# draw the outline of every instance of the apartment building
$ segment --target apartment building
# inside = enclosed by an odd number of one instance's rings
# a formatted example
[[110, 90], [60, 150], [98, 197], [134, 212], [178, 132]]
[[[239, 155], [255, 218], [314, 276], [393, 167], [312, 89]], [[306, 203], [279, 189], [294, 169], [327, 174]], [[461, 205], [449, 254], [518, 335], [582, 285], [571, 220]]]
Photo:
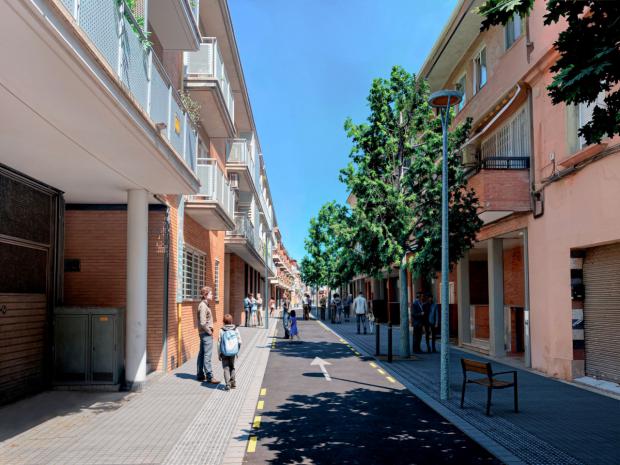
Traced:
[[577, 129], [591, 118], [592, 106], [553, 105], [546, 89], [553, 77], [550, 68], [559, 57], [552, 45], [565, 24], [543, 26], [546, 1], [536, 0], [531, 14], [525, 18], [515, 17], [504, 27], [497, 26], [480, 33], [481, 18], [472, 12], [481, 0], [460, 0], [419, 73], [428, 80], [433, 91], [443, 88], [457, 88], [465, 94], [456, 111], [453, 126], [472, 117], [474, 130], [462, 150], [463, 162], [468, 171], [468, 184], [476, 189], [480, 202], [479, 216], [485, 222], [476, 243], [450, 276], [450, 296], [460, 345], [498, 357], [513, 357], [534, 369], [558, 378], [571, 379], [587, 376], [618, 382], [620, 378], [620, 290], [616, 280], [620, 269], [620, 218], [614, 204], [619, 192], [620, 158], [616, 156], [620, 149], [618, 137], [589, 146], [577, 134]]
[[272, 286], [272, 295], [276, 301], [277, 308], [281, 307], [283, 297], [288, 297], [291, 301], [291, 305], [295, 307], [301, 305], [301, 295], [300, 274], [298, 268], [297, 262], [290, 257], [282, 242], [282, 237], [279, 228], [275, 228], [276, 245], [273, 254], [273, 260], [276, 266], [276, 276], [270, 282]]
[[226, 311], [240, 318], [242, 295], [250, 289], [257, 292], [276, 271], [271, 255], [275, 217], [266, 173], [226, 0], [135, 1], [130, 5], [114, 0], [29, 0], [22, 2], [4, 2], [0, 7], [1, 60], [5, 64], [0, 72], [0, 116], [3, 120], [0, 188], [0, 403], [53, 385], [109, 385], [140, 389], [149, 371], [164, 371], [178, 366], [198, 352], [196, 311], [201, 286], [210, 285], [215, 293], [214, 316], [217, 329]]

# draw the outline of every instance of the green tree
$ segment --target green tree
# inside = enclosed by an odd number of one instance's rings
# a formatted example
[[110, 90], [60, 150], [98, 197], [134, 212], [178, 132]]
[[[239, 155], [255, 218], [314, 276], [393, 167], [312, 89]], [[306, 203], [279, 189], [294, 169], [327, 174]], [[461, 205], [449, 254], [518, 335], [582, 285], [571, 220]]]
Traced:
[[[344, 126], [353, 143], [349, 165], [341, 171], [341, 179], [357, 200], [350, 219], [354, 227], [350, 235], [350, 243], [355, 245], [355, 269], [377, 277], [395, 264], [400, 264], [401, 299], [401, 353], [409, 354], [406, 266], [419, 275], [432, 275], [438, 270], [441, 253], [441, 158], [442, 149], [441, 123], [428, 103], [428, 85], [400, 67], [393, 67], [390, 79], [374, 79], [368, 98], [370, 113], [367, 123], [355, 124], [348, 118]], [[477, 201], [474, 193], [466, 187], [460, 160], [455, 149], [466, 139], [469, 124], [456, 130], [450, 138], [450, 227], [459, 232], [451, 234], [450, 254], [453, 264], [470, 247], [481, 224], [477, 216]], [[409, 262], [405, 259], [407, 252], [414, 252]]]
[[352, 278], [354, 271], [354, 251], [350, 248], [351, 226], [351, 219], [350, 210], [346, 207], [330, 201], [321, 208], [316, 218], [311, 218], [308, 236], [305, 241], [305, 248], [308, 255], [301, 260], [301, 271], [304, 282], [313, 286], [319, 286], [326, 285], [332, 288], [338, 287]]
[[[555, 73], [552, 83], [547, 88], [554, 105], [563, 102], [567, 104], [594, 103], [601, 92], [607, 92], [603, 105], [595, 105], [592, 120], [579, 129], [579, 133], [589, 144], [598, 143], [606, 136], [611, 137], [616, 134], [620, 134], [620, 92], [617, 87], [620, 80], [620, 1], [583, 0], [548, 0], [544, 24], [549, 25], [564, 19], [567, 23], [567, 27], [559, 36], [554, 45], [561, 57], [550, 69]], [[494, 25], [505, 25], [515, 13], [525, 16], [530, 12], [533, 6], [533, 0], [488, 0], [474, 11], [484, 16], [480, 30], [485, 30]]]

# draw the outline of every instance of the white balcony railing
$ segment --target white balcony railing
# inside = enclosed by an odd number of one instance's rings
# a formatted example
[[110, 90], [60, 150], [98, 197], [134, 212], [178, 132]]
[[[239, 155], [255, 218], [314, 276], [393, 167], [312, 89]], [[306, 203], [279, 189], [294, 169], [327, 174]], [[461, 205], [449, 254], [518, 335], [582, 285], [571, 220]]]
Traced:
[[195, 170], [195, 161], [199, 139], [196, 131], [191, 123], [187, 112], [182, 104], [178, 94], [166, 72], [154, 53], [130, 9], [123, 0], [102, 0], [97, 2], [82, 0], [61, 0], [80, 28], [89, 38], [135, 101], [149, 116], [153, 123], [165, 126], [163, 133], [166, 138], [191, 168]]
[[185, 52], [186, 72], [187, 75], [204, 77], [217, 79], [218, 84], [231, 119], [234, 123], [234, 101], [232, 89], [218, 45], [216, 38], [210, 37], [203, 38], [198, 52]]
[[235, 206], [235, 194], [222, 170], [214, 159], [204, 158], [197, 159], [196, 173], [201, 183], [199, 195], [192, 197], [196, 199], [204, 198], [215, 201], [219, 204], [230, 218], [235, 218], [234, 210]]

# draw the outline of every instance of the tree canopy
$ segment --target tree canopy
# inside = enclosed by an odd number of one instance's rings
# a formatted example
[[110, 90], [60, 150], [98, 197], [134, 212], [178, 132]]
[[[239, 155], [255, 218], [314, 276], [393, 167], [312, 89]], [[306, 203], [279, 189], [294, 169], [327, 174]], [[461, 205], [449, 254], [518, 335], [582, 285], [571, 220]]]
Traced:
[[[555, 74], [552, 82], [548, 87], [549, 94], [554, 104], [562, 102], [568, 104], [595, 103], [600, 93], [605, 91], [604, 105], [595, 105], [592, 120], [579, 129], [579, 133], [589, 144], [598, 143], [606, 136], [611, 137], [616, 134], [620, 134], [620, 92], [617, 87], [620, 80], [620, 1], [580, 0], [548, 0], [544, 24], [548, 25], [564, 20], [568, 23], [566, 29], [560, 33], [554, 45], [561, 56], [551, 69]], [[494, 25], [505, 25], [515, 13], [525, 17], [529, 13], [534, 5], [534, 0], [488, 0], [474, 11], [484, 16], [480, 30], [485, 30]]]
[[[416, 275], [430, 276], [439, 270], [441, 257], [441, 195], [442, 139], [441, 121], [428, 103], [429, 90], [426, 82], [396, 65], [388, 79], [374, 79], [368, 96], [369, 114], [367, 121], [357, 124], [350, 119], [345, 122], [345, 129], [353, 144], [348, 165], [340, 171], [340, 179], [357, 200], [351, 209], [332, 202], [322, 207], [317, 218], [311, 220], [306, 246], [308, 257], [301, 263], [310, 284], [344, 283], [355, 274], [379, 275], [392, 265], [401, 263], [406, 254], [410, 253], [407, 265]], [[452, 130], [449, 139], [450, 261], [455, 263], [473, 243], [482, 223], [477, 215], [478, 204], [474, 191], [467, 186], [458, 150], [466, 140], [470, 125], [469, 121]]]

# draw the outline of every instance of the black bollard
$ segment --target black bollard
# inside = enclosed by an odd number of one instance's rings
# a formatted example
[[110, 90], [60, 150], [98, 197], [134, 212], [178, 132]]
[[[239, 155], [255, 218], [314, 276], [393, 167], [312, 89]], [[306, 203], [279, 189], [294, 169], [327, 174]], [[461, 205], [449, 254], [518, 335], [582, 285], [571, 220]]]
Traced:
[[391, 322], [388, 326], [388, 357], [387, 359], [388, 363], [392, 363], [393, 356], [392, 351], [392, 325]]
[[379, 356], [380, 354], [380, 325], [378, 321], [375, 324], [376, 344], [376, 350], [375, 355]]

